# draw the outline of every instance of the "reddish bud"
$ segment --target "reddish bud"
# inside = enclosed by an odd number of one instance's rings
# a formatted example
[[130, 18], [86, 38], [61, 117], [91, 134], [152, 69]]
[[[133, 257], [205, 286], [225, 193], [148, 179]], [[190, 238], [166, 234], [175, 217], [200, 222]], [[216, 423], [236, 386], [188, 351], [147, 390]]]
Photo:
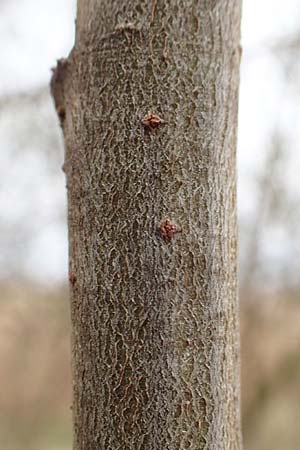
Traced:
[[168, 219], [165, 219], [160, 223], [159, 230], [160, 237], [166, 242], [170, 242], [174, 235], [181, 232], [182, 230], [178, 225], [172, 222]]
[[142, 120], [142, 125], [146, 128], [150, 130], [153, 130], [166, 123], [166, 121], [165, 121], [158, 116], [151, 113], [148, 113]]

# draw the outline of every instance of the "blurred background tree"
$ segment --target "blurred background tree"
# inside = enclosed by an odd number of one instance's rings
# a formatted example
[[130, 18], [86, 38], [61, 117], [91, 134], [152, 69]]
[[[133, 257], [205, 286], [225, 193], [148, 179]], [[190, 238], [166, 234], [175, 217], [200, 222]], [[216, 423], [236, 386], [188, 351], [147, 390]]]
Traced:
[[[67, 54], [73, 43], [74, 0], [12, 0], [1, 2], [0, 45], [2, 57], [5, 61], [0, 76], [0, 137], [2, 150], [0, 156], [1, 204], [0, 229], [0, 283], [1, 291], [0, 314], [0, 376], [2, 388], [0, 394], [0, 447], [7, 450], [71, 450], [68, 295], [65, 282], [67, 270], [67, 240], [64, 174], [61, 170], [63, 155], [61, 132], [56, 119], [48, 88], [51, 67], [57, 58]], [[298, 0], [288, 0], [283, 4], [278, 0], [244, 0], [242, 35], [243, 51], [241, 78], [239, 146], [238, 152], [239, 168], [240, 282], [242, 337], [242, 379], [245, 450], [293, 450], [300, 447], [300, 435], [298, 428], [300, 409], [298, 378], [300, 374], [300, 283], [299, 279], [300, 243], [300, 168], [299, 133], [300, 109], [299, 105], [300, 39], [299, 20], [300, 6]]]

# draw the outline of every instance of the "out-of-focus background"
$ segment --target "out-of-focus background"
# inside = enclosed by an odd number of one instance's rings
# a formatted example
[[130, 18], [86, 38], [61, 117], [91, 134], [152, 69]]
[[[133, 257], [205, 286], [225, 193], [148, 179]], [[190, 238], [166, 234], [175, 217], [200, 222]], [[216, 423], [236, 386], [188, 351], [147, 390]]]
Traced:
[[[0, 77], [0, 210], [0, 360], [0, 450], [71, 450], [71, 399], [68, 297], [66, 282], [67, 262], [66, 195], [64, 177], [61, 167], [63, 160], [62, 138], [49, 93], [50, 68], [56, 64], [56, 59], [67, 55], [72, 46], [74, 37], [75, 0], [0, 0], [0, 51], [2, 58]], [[245, 450], [294, 450], [300, 448], [300, 279], [300, 77], [300, 4], [298, 0], [244, 0], [242, 32], [243, 55], [241, 73], [238, 161], [239, 185], [240, 265], [243, 425]]]

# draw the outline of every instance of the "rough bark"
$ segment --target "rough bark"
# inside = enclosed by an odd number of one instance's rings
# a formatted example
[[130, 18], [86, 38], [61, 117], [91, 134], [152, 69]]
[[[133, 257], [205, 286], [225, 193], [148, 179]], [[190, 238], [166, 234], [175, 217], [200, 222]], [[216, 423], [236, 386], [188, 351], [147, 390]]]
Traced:
[[65, 136], [65, 170], [67, 178], [70, 255], [70, 286], [72, 329], [74, 444], [74, 450], [240, 450], [239, 362], [237, 281], [236, 182], [235, 161], [240, 50], [239, 44], [240, 0], [153, 0], [121, 0], [115, 1], [79, 0], [75, 45], [68, 59], [59, 62], [52, 79], [52, 91]]

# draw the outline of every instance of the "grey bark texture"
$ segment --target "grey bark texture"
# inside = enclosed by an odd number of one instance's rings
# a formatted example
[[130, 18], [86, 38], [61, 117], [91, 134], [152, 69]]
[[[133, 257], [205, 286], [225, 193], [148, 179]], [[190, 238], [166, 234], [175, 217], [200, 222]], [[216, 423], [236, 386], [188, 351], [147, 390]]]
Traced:
[[70, 255], [70, 285], [72, 330], [74, 450], [241, 450], [239, 388], [239, 345], [237, 288], [236, 175], [235, 162], [240, 50], [240, 0], [110, 0], [78, 0], [75, 46], [68, 59], [59, 61], [52, 78], [52, 92], [65, 137], [65, 170], [67, 178]]

